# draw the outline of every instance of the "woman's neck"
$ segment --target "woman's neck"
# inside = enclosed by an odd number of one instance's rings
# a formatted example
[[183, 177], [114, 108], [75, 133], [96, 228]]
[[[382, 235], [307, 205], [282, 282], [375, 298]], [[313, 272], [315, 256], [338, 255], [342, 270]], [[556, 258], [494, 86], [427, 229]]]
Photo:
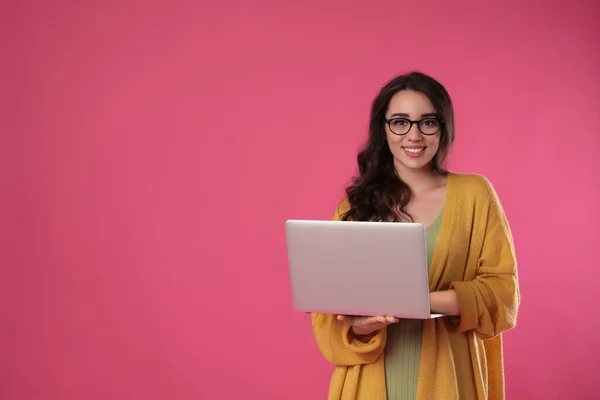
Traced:
[[396, 172], [400, 177], [411, 189], [415, 193], [417, 193], [430, 190], [440, 185], [440, 180], [443, 179], [443, 175], [432, 169], [430, 165], [419, 169], [412, 169], [401, 166], [396, 166]]

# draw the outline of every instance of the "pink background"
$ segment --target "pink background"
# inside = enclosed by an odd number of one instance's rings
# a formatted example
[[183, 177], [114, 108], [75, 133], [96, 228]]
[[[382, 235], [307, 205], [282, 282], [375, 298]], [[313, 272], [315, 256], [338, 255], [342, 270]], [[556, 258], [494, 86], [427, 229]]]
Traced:
[[283, 221], [289, 218], [330, 218], [344, 186], [355, 170], [355, 151], [365, 138], [370, 103], [378, 88], [393, 75], [415, 68], [438, 77], [452, 94], [457, 114], [457, 139], [450, 164], [453, 171], [482, 173], [493, 181], [511, 222], [518, 252], [523, 303], [517, 328], [505, 336], [508, 399], [591, 399], [598, 394], [598, 270], [600, 108], [599, 3], [595, 1], [502, 2], [503, 6], [468, 2], [319, 2], [230, 2], [140, 1], [83, 2], [51, 1], [12, 2], [1, 13], [4, 102], [2, 109], [2, 273], [0, 281], [0, 396], [3, 400], [138, 399], [325, 399], [331, 369], [317, 350], [307, 316], [291, 311]]

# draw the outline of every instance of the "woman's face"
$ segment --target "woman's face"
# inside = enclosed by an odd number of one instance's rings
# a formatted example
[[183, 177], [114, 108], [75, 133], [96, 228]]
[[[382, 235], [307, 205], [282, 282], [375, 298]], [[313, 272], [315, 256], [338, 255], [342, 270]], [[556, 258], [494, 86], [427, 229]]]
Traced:
[[[440, 118], [427, 96], [420, 92], [409, 90], [402, 90], [394, 95], [390, 101], [386, 115], [386, 120], [392, 120], [389, 124], [385, 124], [386, 137], [391, 152], [394, 158], [394, 163], [397, 171], [418, 170], [430, 167], [433, 158], [438, 150], [441, 132]], [[421, 121], [420, 124], [415, 122], [410, 126], [410, 121]], [[423, 132], [431, 134], [426, 136]], [[400, 135], [396, 133], [406, 133]]]

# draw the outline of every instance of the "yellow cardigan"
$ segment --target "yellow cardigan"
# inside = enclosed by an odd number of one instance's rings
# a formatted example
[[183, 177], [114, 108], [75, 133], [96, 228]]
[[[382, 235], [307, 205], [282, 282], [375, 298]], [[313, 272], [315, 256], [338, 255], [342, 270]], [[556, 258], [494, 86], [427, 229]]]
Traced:
[[[454, 289], [457, 294], [461, 316], [425, 320], [424, 325], [417, 399], [437, 400], [472, 399], [475, 392], [477, 399], [504, 399], [504, 377], [501, 333], [515, 326], [520, 297], [514, 247], [510, 229], [497, 195], [489, 181], [481, 175], [451, 173], [448, 177], [446, 200], [441, 229], [434, 253], [430, 270], [430, 291]], [[335, 366], [330, 383], [329, 400], [387, 400], [384, 365], [384, 347], [386, 343], [386, 329], [377, 332], [363, 342], [352, 335], [349, 325], [341, 323], [333, 315], [312, 314], [313, 331], [318, 345], [325, 358]], [[333, 218], [338, 220], [349, 207], [348, 200], [343, 200]]]

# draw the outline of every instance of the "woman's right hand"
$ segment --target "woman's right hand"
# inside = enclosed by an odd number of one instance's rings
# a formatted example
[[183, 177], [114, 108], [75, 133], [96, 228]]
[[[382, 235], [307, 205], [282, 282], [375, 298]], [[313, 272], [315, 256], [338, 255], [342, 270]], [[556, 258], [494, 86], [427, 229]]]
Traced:
[[370, 317], [354, 316], [338, 315], [337, 318], [340, 321], [348, 324], [352, 326], [352, 330], [354, 334], [359, 335], [369, 335], [376, 331], [381, 329], [385, 327], [390, 324], [398, 322], [398, 319], [394, 317], [378, 316]]

